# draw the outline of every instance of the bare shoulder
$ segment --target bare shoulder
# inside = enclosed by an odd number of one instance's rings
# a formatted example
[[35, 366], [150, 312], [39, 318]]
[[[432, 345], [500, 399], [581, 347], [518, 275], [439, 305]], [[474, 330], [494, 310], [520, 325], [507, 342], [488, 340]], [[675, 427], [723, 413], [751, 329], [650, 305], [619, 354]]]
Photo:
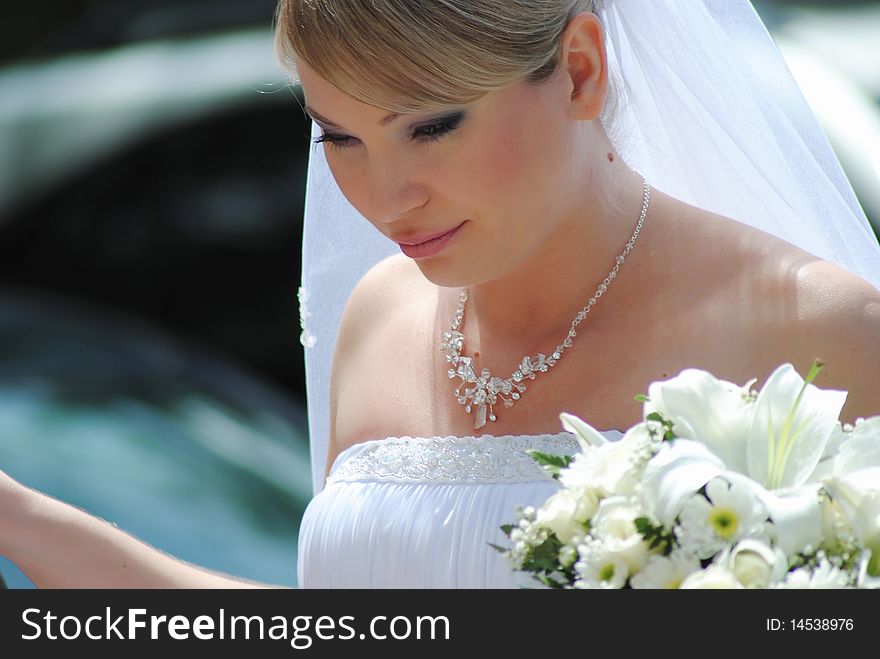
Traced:
[[[413, 261], [400, 254], [395, 254], [380, 261], [364, 274], [352, 291], [345, 305], [336, 339], [330, 379], [330, 428], [327, 472], [338, 452], [351, 444], [346, 419], [362, 413], [358, 406], [366, 397], [358, 394], [364, 382], [369, 381], [369, 375], [374, 364], [373, 356], [382, 350], [381, 343], [388, 340], [390, 326], [406, 312], [408, 301], [414, 296], [414, 287], [426, 285], [426, 281]], [[340, 411], [344, 411], [346, 416], [340, 416]]]
[[379, 329], [386, 329], [389, 322], [396, 314], [403, 313], [408, 300], [412, 299], [417, 287], [427, 283], [415, 263], [401, 254], [395, 254], [378, 262], [365, 273], [353, 289], [346, 303], [340, 323], [335, 349], [334, 364], [343, 356], [351, 359], [353, 351], [362, 351]]
[[347, 301], [340, 330], [357, 331], [363, 327], [363, 323], [352, 323], [353, 316], [380, 309], [387, 312], [390, 305], [400, 302], [402, 293], [408, 290], [421, 277], [421, 273], [413, 261], [399, 253], [380, 260], [366, 272], [355, 286]]
[[848, 390], [847, 402], [841, 419], [851, 421], [857, 417], [880, 414], [880, 291], [867, 281], [837, 265], [819, 258], [786, 242], [750, 228], [758, 237], [757, 241], [746, 240], [743, 258], [757, 264], [764, 275], [760, 284], [752, 287], [756, 294], [750, 305], [754, 308], [756, 337], [764, 347], [767, 363], [791, 362], [803, 376], [815, 359], [821, 361], [825, 366], [814, 384], [823, 388]]
[[849, 391], [841, 419], [847, 420], [880, 413], [880, 292], [873, 285], [835, 264], [823, 260], [779, 238], [726, 217], [688, 207], [676, 216], [675, 234], [686, 237], [676, 249], [679, 262], [686, 262], [689, 253], [691, 265], [678, 275], [678, 281], [693, 282], [685, 288], [691, 299], [700, 299], [703, 323], [730, 345], [738, 346], [734, 352], [741, 363], [730, 367], [732, 371], [743, 371], [742, 376], [765, 378], [779, 364], [789, 362], [804, 376], [816, 358], [826, 365], [816, 381], [817, 386]]
[[836, 265], [816, 258], [802, 266], [786, 285], [786, 293], [797, 310], [794, 321], [803, 327], [797, 334], [804, 363], [810, 355], [824, 363], [825, 367], [816, 382], [819, 387], [842, 389], [849, 391], [843, 416], [844, 420], [880, 414], [880, 292], [868, 282]]

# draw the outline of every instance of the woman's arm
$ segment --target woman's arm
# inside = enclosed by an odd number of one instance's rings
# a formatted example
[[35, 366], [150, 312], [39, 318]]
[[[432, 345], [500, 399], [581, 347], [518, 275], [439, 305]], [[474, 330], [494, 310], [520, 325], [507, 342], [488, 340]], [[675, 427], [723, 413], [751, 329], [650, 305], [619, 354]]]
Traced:
[[0, 554], [10, 559], [40, 588], [247, 588], [273, 587], [212, 572], [174, 558], [140, 541], [112, 525], [70, 505], [23, 486], [0, 471]]

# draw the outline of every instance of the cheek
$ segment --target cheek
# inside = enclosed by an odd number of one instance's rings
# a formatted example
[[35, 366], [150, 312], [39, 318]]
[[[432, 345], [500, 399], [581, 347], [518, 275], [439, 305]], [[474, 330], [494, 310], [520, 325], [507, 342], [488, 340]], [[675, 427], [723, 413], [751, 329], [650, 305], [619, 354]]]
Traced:
[[527, 140], [523, 140], [500, 126], [481, 136], [480, 140], [465, 150], [462, 167], [458, 173], [458, 185], [463, 189], [470, 190], [490, 206], [498, 204], [505, 205], [515, 201], [515, 197], [527, 192], [529, 183], [533, 179], [534, 155]]
[[341, 156], [336, 156], [329, 150], [333, 147], [328, 147], [325, 153], [329, 168], [341, 192], [346, 199], [360, 214], [369, 219], [370, 223], [378, 227], [376, 223], [371, 219], [373, 216], [369, 201], [371, 197], [368, 174], [355, 160]]
[[461, 165], [456, 172], [455, 187], [479, 213], [487, 228], [496, 233], [501, 230], [506, 241], [514, 242], [531, 241], [535, 238], [536, 218], [543, 218], [556, 213], [555, 206], [560, 196], [558, 187], [563, 178], [559, 173], [564, 159], [563, 145], [556, 135], [548, 135], [547, 125], [539, 125], [534, 121], [524, 122], [521, 118], [518, 124], [502, 121], [468, 146], [462, 154]]

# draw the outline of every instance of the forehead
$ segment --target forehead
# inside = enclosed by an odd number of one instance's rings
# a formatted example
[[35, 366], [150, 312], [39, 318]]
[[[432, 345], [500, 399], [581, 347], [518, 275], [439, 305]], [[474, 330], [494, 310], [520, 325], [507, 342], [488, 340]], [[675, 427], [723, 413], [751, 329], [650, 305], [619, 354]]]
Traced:
[[295, 65], [302, 89], [307, 108], [316, 111], [309, 114], [322, 113], [329, 118], [334, 118], [338, 115], [353, 114], [360, 116], [374, 114], [384, 117], [388, 115], [387, 111], [375, 107], [359, 101], [341, 90], [325, 79], [300, 59], [296, 58]]
[[401, 114], [360, 101], [328, 81], [300, 58], [294, 56], [294, 62], [302, 89], [306, 107], [312, 117], [339, 128], [352, 126], [356, 122], [375, 124], [381, 127], [393, 122], [397, 117], [410, 115], [415, 116], [444, 111], [454, 107], [456, 109], [484, 107], [490, 109], [498, 107], [521, 108], [532, 105], [544, 92], [524, 81], [518, 81], [501, 88], [486, 92], [474, 100], [447, 106], [435, 106], [421, 111], [405, 112]]

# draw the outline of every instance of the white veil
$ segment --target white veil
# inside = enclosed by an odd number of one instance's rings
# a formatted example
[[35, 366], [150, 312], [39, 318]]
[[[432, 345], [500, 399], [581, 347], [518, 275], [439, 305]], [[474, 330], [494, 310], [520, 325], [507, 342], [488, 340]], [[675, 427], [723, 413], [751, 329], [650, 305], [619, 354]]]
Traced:
[[[761, 20], [747, 0], [599, 0], [599, 16], [605, 28], [609, 71], [622, 85], [623, 96], [612, 121], [604, 121], [614, 146], [629, 166], [643, 174], [651, 185], [674, 197], [763, 230], [856, 273], [880, 288], [880, 247], [829, 144]], [[303, 244], [301, 303], [314, 492], [321, 491], [327, 451], [330, 370], [337, 328], [347, 297], [360, 277], [381, 258], [399, 251], [350, 206], [337, 187], [320, 148], [313, 148], [308, 175]]]

